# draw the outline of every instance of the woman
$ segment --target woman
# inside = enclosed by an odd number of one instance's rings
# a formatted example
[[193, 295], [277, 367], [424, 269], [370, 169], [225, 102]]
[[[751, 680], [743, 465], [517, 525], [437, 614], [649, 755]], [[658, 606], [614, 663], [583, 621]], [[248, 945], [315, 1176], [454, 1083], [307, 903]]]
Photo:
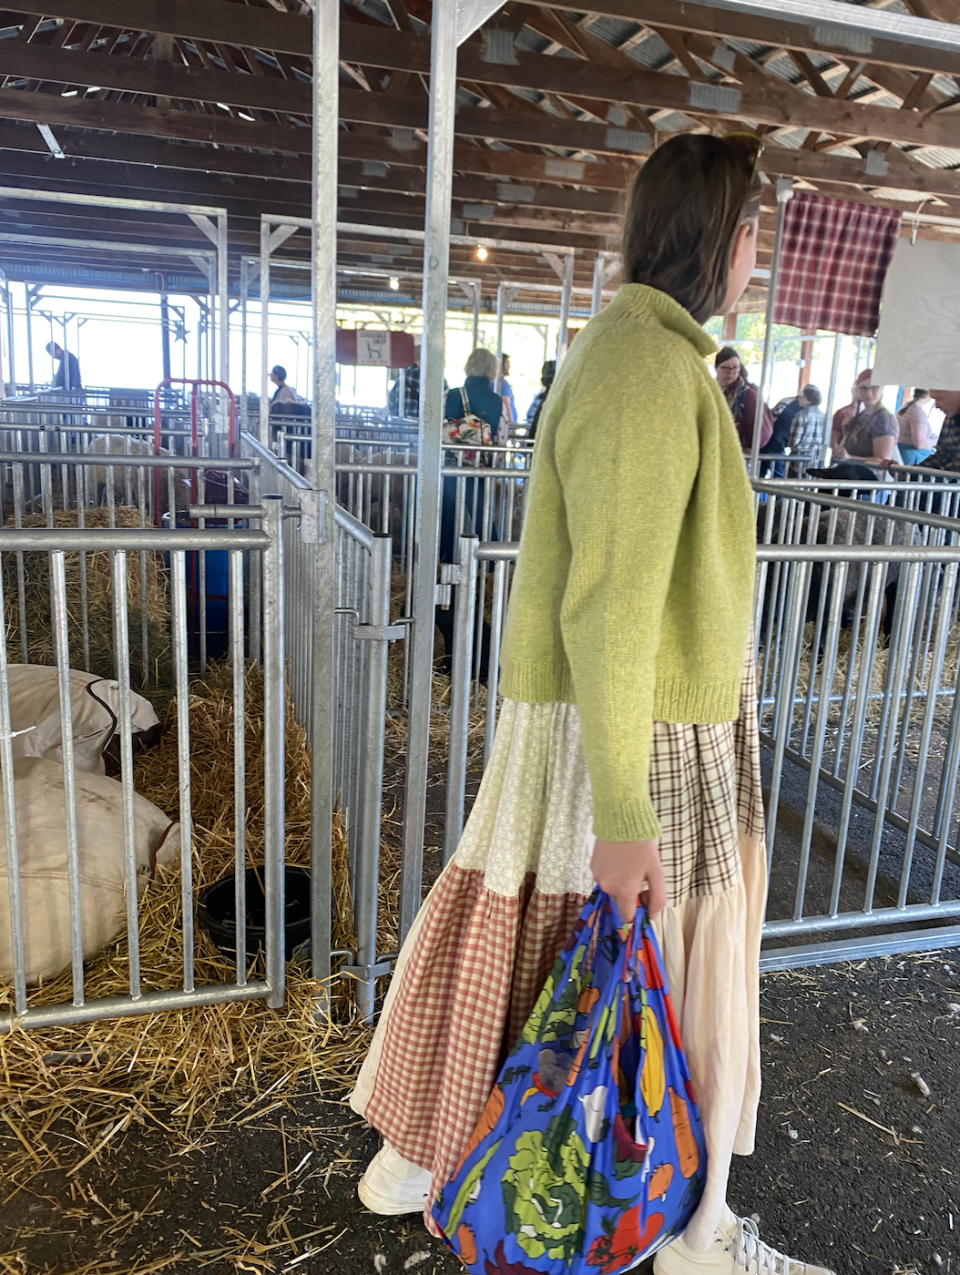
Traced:
[[856, 402], [854, 414], [844, 424], [835, 456], [838, 460], [851, 459], [886, 469], [890, 464], [898, 461], [897, 444], [899, 429], [896, 416], [881, 404], [883, 387], [871, 384], [873, 369], [865, 369], [858, 379], [855, 391]]
[[478, 346], [470, 355], [465, 366], [465, 380], [463, 386], [449, 390], [447, 395], [445, 415], [447, 420], [461, 420], [467, 415], [479, 416], [489, 426], [492, 441], [498, 442], [498, 435], [505, 437], [507, 422], [503, 420], [504, 408], [502, 397], [495, 387], [499, 379], [499, 365], [496, 354]]
[[[491, 441], [505, 443], [508, 424], [503, 398], [495, 388], [499, 380], [500, 367], [497, 358], [491, 351], [478, 347], [470, 355], [465, 366], [464, 386], [448, 390], [445, 412], [447, 421], [461, 421], [467, 416], [477, 417], [489, 426]], [[493, 529], [483, 526], [484, 484], [473, 478], [459, 479], [449, 475], [443, 479], [439, 561], [445, 563], [458, 562], [458, 539], [461, 534], [491, 535]], [[454, 608], [435, 608], [435, 621], [444, 641], [444, 655], [439, 667], [440, 672], [448, 674], [452, 671]], [[478, 610], [478, 619], [483, 625], [484, 634], [478, 674], [484, 683], [488, 677], [489, 626]], [[456, 453], [447, 455], [456, 463]], [[468, 471], [474, 467], [465, 461], [465, 467]]]
[[[734, 420], [743, 452], [750, 453], [752, 449], [759, 390], [747, 378], [747, 374], [737, 351], [731, 347], [725, 347], [716, 355], [715, 364], [717, 382], [721, 389]], [[760, 431], [760, 448], [764, 447], [773, 435], [773, 419], [769, 406], [763, 404]]]
[[862, 386], [868, 386], [871, 378], [871, 369], [864, 369], [858, 375], [852, 388], [852, 402], [835, 410], [831, 424], [831, 438], [830, 443], [831, 449], [835, 454], [840, 446], [845, 429], [853, 418], [861, 409], [861, 401], [859, 395], [859, 391]]
[[[683, 1236], [656, 1254], [659, 1275], [736, 1275], [781, 1269], [784, 1261], [724, 1204], [731, 1154], [752, 1152], [759, 1088], [758, 957], [766, 888], [753, 649], [749, 637], [755, 554], [752, 501], [738, 437], [722, 395], [703, 362], [714, 346], [700, 324], [732, 308], [754, 269], [759, 225], [758, 139], [674, 136], [650, 157], [636, 179], [625, 220], [622, 287], [613, 302], [591, 320], [567, 355], [544, 408], [501, 662], [503, 701], [494, 750], [460, 845], [421, 910], [401, 953], [375, 1037], [351, 1102], [382, 1133], [386, 1143], [363, 1177], [360, 1198], [379, 1213], [415, 1211], [448, 1179], [485, 1104], [505, 1049], [514, 1041], [595, 880], [630, 919], [642, 895], [657, 927], [708, 1141], [705, 1195]], [[826, 1275], [822, 1268], [790, 1264], [793, 1275]]]
[[935, 408], [934, 400], [927, 389], [915, 389], [913, 399], [897, 413], [899, 450], [904, 465], [916, 466], [931, 455], [936, 445], [936, 436], [931, 425], [930, 414]]

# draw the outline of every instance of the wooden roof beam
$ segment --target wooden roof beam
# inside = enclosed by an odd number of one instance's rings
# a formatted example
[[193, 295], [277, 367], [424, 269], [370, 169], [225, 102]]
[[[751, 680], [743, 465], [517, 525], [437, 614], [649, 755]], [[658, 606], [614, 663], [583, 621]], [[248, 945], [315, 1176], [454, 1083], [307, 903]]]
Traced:
[[[614, 67], [517, 51], [515, 66], [485, 63], [480, 46], [472, 41], [460, 48], [458, 74], [481, 83], [493, 83], [595, 99], [689, 113], [691, 88], [697, 83], [686, 77], [649, 72], [638, 66]], [[736, 110], [725, 104], [722, 114], [744, 121], [782, 127], [816, 128], [825, 133], [842, 133], [913, 144], [960, 147], [960, 123], [946, 115], [923, 118], [888, 108], [800, 93], [789, 83], [771, 75], [762, 92], [744, 84]], [[423, 43], [397, 32], [383, 33], [373, 28], [345, 26], [341, 33], [343, 50], [350, 59], [388, 67], [424, 56]]]
[[[828, 34], [805, 23], [749, 14], [679, 0], [591, 0], [591, 14], [716, 37], [728, 37], [771, 46], [775, 50], [799, 50], [824, 53], [841, 61], [848, 59], [851, 52], [849, 46], [819, 39], [818, 34]], [[872, 37], [869, 57], [871, 62], [951, 75], [957, 72], [956, 55], [944, 50], [903, 43], [893, 39]], [[550, 9], [557, 8], [556, 0], [525, 0], [529, 5]]]

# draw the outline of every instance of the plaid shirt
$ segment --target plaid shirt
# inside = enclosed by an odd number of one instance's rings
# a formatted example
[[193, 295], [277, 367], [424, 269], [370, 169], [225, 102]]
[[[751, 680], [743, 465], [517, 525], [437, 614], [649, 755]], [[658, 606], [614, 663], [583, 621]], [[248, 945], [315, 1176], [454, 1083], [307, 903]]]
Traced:
[[823, 442], [825, 416], [822, 410], [812, 405], [801, 409], [793, 419], [789, 441], [790, 450], [792, 455], [811, 457], [816, 455]]
[[921, 466], [935, 469], [960, 471], [960, 413], [944, 420], [935, 451], [921, 463]]
[[782, 240], [773, 321], [794, 326], [807, 332], [819, 330], [856, 335], [874, 335], [878, 327], [881, 292], [900, 230], [901, 212], [797, 191], [787, 205]]

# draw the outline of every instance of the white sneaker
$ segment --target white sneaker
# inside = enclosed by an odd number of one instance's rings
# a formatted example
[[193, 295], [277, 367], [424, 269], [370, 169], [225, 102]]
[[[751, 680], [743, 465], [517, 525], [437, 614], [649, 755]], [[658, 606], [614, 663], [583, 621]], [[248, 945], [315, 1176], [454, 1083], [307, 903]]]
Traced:
[[426, 1206], [431, 1183], [430, 1172], [408, 1161], [385, 1142], [381, 1149], [370, 1163], [358, 1185], [359, 1198], [366, 1208], [376, 1214], [391, 1216], [422, 1212]]
[[730, 1226], [723, 1224], [717, 1228], [712, 1248], [706, 1252], [697, 1252], [687, 1247], [681, 1237], [657, 1252], [654, 1259], [654, 1275], [835, 1275], [831, 1270], [787, 1257], [760, 1240], [756, 1224], [751, 1219], [735, 1218]]

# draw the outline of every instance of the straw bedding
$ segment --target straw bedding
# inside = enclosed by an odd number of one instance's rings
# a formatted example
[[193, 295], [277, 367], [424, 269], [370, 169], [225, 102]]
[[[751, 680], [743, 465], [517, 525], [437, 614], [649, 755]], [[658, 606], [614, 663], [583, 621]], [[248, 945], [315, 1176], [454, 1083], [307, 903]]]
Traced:
[[[23, 553], [25, 617], [21, 617], [16, 553], [3, 554], [2, 566], [8, 658], [17, 662], [21, 657], [21, 618], [25, 618], [27, 641], [26, 663], [55, 664], [48, 555], [42, 551]], [[146, 553], [146, 594], [141, 598], [141, 554], [128, 552], [126, 567], [132, 679], [138, 686], [147, 684], [141, 651], [141, 623], [144, 610], [147, 616], [150, 658], [149, 680], [154, 683], [167, 679], [170, 610], [165, 567], [160, 554]], [[102, 676], [113, 676], [113, 605], [109, 553], [96, 551], [85, 553], [85, 562], [90, 651], [89, 671]], [[81, 554], [65, 553], [65, 569], [69, 640], [74, 666], [81, 666], [82, 627]], [[105, 528], [110, 525], [108, 508], [101, 506], [84, 508], [84, 527]], [[119, 506], [114, 509], [115, 527], [139, 527], [141, 517], [135, 508]], [[77, 510], [54, 510], [54, 527], [77, 527]], [[43, 514], [25, 514], [20, 522], [24, 528], [42, 528], [48, 524]], [[14, 526], [12, 517], [3, 525]]]
[[[44, 1168], [75, 1167], [134, 1122], [157, 1122], [170, 1132], [172, 1146], [189, 1144], [217, 1115], [217, 1100], [230, 1097], [236, 1120], [265, 1100], [279, 1104], [300, 1085], [348, 1084], [366, 1048], [367, 1032], [352, 1021], [342, 981], [335, 983], [333, 1017], [317, 1018], [318, 987], [303, 964], [288, 964], [286, 1006], [275, 1012], [258, 1000], [0, 1037], [0, 1116], [25, 1149], [5, 1158], [6, 1198]], [[190, 711], [195, 894], [233, 868], [233, 739], [232, 670], [220, 667], [190, 689]], [[141, 959], [143, 991], [182, 986], [180, 883], [179, 868], [169, 868], [150, 886], [141, 902]], [[248, 863], [263, 862], [263, 762], [262, 679], [257, 669], [246, 674], [247, 822]], [[287, 862], [309, 863], [309, 756], [304, 734], [287, 713]], [[176, 703], [167, 709], [162, 745], [137, 759], [136, 789], [175, 818], [178, 812]], [[86, 996], [91, 999], [128, 993], [127, 943], [123, 936], [86, 968]], [[338, 820], [334, 827], [334, 946], [351, 948], [345, 839]], [[196, 985], [233, 982], [234, 969], [198, 926], [195, 943]], [[71, 992], [68, 974], [34, 992], [30, 1004], [70, 1002]], [[385, 861], [384, 910], [396, 894], [396, 864]], [[388, 914], [380, 938], [381, 952], [396, 944], [395, 923]], [[0, 986], [0, 1005], [9, 1006], [12, 991]]]

